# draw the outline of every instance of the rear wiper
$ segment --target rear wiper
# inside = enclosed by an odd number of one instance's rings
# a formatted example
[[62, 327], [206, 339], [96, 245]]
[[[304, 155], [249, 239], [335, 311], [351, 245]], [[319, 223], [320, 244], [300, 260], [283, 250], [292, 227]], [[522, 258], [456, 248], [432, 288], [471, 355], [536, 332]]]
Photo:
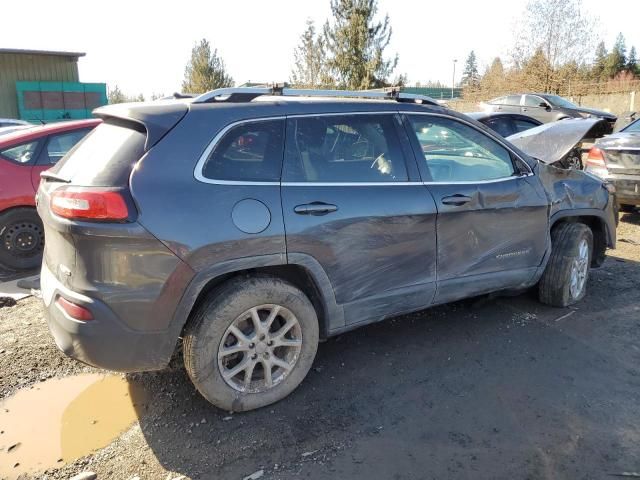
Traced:
[[40, 173], [41, 178], [46, 179], [49, 181], [66, 183], [70, 183], [72, 181], [69, 179], [67, 179], [52, 172], [48, 171], [45, 171]]

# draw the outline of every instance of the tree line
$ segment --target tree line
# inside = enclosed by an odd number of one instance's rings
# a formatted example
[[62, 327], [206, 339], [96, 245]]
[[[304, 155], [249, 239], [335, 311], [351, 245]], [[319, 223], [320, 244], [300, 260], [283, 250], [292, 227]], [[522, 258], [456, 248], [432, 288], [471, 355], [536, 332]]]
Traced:
[[[475, 51], [470, 52], [465, 62], [459, 86], [463, 87], [465, 96], [496, 94], [519, 90], [561, 93], [569, 93], [583, 85], [640, 78], [640, 73], [635, 45], [627, 51], [624, 35], [620, 34], [609, 51], [604, 42], [595, 40], [596, 21], [584, 12], [581, 0], [530, 0], [516, 28], [508, 58], [496, 57], [481, 75]], [[405, 74], [392, 76], [397, 68], [399, 55], [386, 53], [393, 33], [388, 15], [378, 16], [378, 0], [330, 0], [331, 15], [319, 29], [312, 20], [307, 20], [305, 28], [293, 53], [293, 65], [288, 84], [301, 88], [341, 88], [354, 90], [407, 85], [409, 80]], [[217, 88], [230, 87], [235, 83], [218, 51], [205, 38], [194, 45], [185, 69], [182, 91], [186, 93], [200, 93]], [[109, 95], [110, 103], [143, 100], [143, 96], [127, 97], [116, 87]], [[425, 86], [446, 86], [442, 83], [429, 81]], [[592, 63], [586, 62], [587, 58], [595, 58]]]
[[597, 21], [583, 13], [581, 0], [535, 0], [528, 3], [521, 25], [518, 26], [512, 49], [506, 62], [497, 56], [482, 74], [479, 73], [475, 52], [471, 51], [465, 63], [461, 83], [466, 97], [476, 97], [520, 91], [535, 91], [571, 95], [578, 95], [622, 88], [631, 81], [640, 80], [640, 70], [635, 45], [628, 50], [624, 36], [621, 32], [609, 52], [603, 40], [598, 42], [593, 34], [597, 29]]

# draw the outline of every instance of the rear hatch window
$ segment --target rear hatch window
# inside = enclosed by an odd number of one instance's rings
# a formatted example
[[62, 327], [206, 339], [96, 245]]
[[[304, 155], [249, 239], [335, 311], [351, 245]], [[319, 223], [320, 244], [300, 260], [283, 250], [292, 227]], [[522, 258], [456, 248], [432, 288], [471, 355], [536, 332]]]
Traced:
[[98, 126], [70, 151], [51, 171], [61, 178], [75, 185], [88, 186], [126, 186], [132, 168], [144, 153], [146, 137], [146, 130], [136, 123], [108, 120]]

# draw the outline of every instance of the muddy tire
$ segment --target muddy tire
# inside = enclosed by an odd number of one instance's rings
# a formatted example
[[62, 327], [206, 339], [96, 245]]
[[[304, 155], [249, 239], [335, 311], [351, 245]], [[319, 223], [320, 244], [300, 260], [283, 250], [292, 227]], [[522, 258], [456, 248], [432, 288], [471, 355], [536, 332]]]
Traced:
[[16, 270], [24, 270], [35, 269], [41, 265], [44, 242], [44, 230], [42, 222], [34, 208], [25, 207], [12, 209], [0, 215], [0, 265]]
[[212, 292], [191, 318], [184, 337], [184, 361], [189, 377], [200, 393], [215, 406], [228, 411], [247, 411], [266, 406], [282, 399], [291, 393], [306, 376], [313, 362], [317, 350], [319, 333], [317, 316], [312, 304], [304, 293], [289, 283], [275, 277], [261, 276], [231, 280]]
[[552, 251], [545, 270], [538, 287], [540, 302], [557, 307], [566, 307], [579, 301], [585, 296], [588, 277], [593, 251], [593, 236], [591, 231], [586, 225], [579, 223], [562, 223], [551, 231]]

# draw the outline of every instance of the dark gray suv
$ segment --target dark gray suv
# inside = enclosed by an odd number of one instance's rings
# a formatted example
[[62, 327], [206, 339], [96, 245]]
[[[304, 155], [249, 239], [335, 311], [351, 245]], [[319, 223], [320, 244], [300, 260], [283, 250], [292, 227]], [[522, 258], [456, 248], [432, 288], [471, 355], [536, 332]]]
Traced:
[[47, 237], [40, 283], [49, 325], [58, 347], [68, 355], [92, 365], [123, 372], [165, 368], [182, 338], [186, 369], [195, 386], [211, 403], [227, 410], [242, 411], [265, 406], [290, 394], [304, 378], [313, 362], [319, 340], [375, 321], [488, 292], [538, 287], [541, 301], [554, 306], [570, 305], [584, 297], [589, 268], [603, 263], [606, 248], [615, 246], [614, 194], [603, 181], [582, 172], [561, 170], [537, 162], [479, 123], [420, 97], [392, 93], [324, 92], [261, 88], [217, 90], [190, 100], [109, 106], [96, 112], [105, 121], [44, 176], [36, 199]]

